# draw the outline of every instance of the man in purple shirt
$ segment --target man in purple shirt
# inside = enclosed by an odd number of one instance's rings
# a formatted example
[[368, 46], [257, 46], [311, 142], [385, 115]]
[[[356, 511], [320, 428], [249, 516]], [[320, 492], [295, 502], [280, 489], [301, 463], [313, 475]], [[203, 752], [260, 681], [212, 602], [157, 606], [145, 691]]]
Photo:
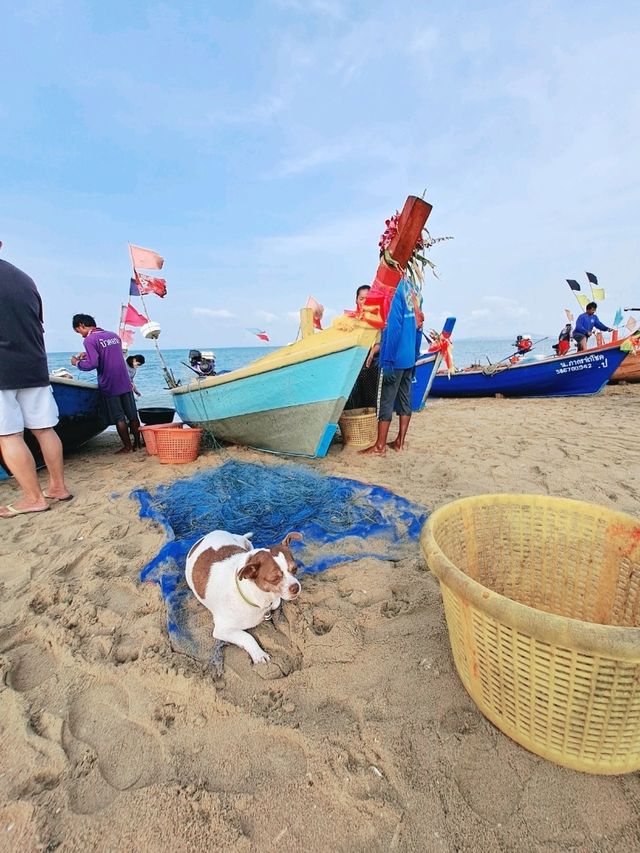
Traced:
[[[86, 314], [75, 314], [72, 321], [73, 329], [83, 337], [85, 352], [71, 358], [71, 364], [82, 371], [97, 371], [98, 383], [106, 408], [110, 423], [115, 424], [123, 445], [119, 453], [135, 451], [140, 444], [139, 421], [132, 389], [132, 384], [124, 357], [121, 338], [113, 332], [98, 328], [93, 317]], [[129, 428], [134, 437], [133, 446], [129, 432]]]

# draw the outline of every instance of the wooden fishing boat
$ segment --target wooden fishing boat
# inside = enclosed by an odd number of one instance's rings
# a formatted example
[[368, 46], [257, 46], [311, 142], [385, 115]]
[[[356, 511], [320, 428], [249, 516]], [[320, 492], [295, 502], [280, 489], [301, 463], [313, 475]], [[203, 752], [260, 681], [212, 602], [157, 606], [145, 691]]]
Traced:
[[362, 315], [340, 316], [329, 329], [314, 332], [311, 308], [301, 310], [302, 339], [265, 356], [238, 370], [206, 378], [194, 378], [188, 385], [171, 388], [175, 409], [183, 422], [206, 429], [218, 440], [281, 454], [315, 457], [325, 456], [338, 427], [338, 421], [370, 349], [384, 326], [389, 306], [402, 273], [413, 254], [432, 206], [422, 199], [409, 195], [398, 221], [397, 231], [381, 260]]
[[[77, 448], [106, 429], [108, 425], [102, 417], [99, 404], [100, 397], [97, 384], [57, 377], [51, 375], [50, 380], [53, 394], [59, 409], [59, 422], [55, 429], [61, 439], [65, 453]], [[36, 460], [38, 467], [42, 466], [43, 462], [37, 442], [29, 430], [25, 430], [25, 439]], [[0, 480], [8, 478], [10, 474], [3, 464], [0, 455]]]
[[630, 352], [615, 371], [609, 381], [613, 385], [621, 382], [632, 383], [640, 382], [640, 354], [634, 352]]
[[374, 328], [352, 318], [340, 318], [330, 329], [310, 333], [295, 343], [267, 355], [238, 370], [211, 377], [194, 379], [187, 385], [171, 389], [176, 410], [183, 422], [209, 430], [217, 440], [282, 454], [320, 457], [325, 456], [338, 427], [338, 421], [366, 357], [378, 334]]
[[621, 350], [621, 342], [617, 341], [583, 352], [571, 353], [561, 357], [553, 356], [541, 360], [489, 365], [483, 368], [473, 368], [456, 372], [449, 377], [441, 372], [434, 378], [431, 391], [432, 397], [482, 397], [500, 395], [506, 397], [547, 397], [591, 395], [601, 391], [628, 354]]

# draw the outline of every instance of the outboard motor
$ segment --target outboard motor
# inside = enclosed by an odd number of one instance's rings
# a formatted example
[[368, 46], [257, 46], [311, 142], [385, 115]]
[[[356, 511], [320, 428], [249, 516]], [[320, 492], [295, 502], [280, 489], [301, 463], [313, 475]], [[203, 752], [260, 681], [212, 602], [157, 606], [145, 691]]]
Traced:
[[200, 351], [192, 348], [189, 352], [189, 361], [191, 368], [202, 376], [214, 376], [216, 372], [215, 369], [215, 354], [211, 351]]

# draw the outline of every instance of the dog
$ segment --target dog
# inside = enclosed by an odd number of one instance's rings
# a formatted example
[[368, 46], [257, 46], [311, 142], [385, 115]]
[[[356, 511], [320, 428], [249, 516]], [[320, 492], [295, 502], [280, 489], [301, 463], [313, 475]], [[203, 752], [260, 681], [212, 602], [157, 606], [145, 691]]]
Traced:
[[[212, 614], [214, 622], [213, 636], [218, 642], [216, 651], [220, 654], [222, 643], [232, 643], [244, 649], [255, 664], [269, 661], [270, 657], [247, 631], [269, 618], [280, 605], [282, 599], [292, 601], [299, 596], [301, 584], [295, 577], [297, 565], [289, 546], [291, 541], [304, 539], [301, 533], [295, 532], [288, 533], [281, 543], [267, 548], [254, 548], [250, 533], [242, 535], [216, 529], [194, 544], [187, 556], [185, 574], [188, 585], [196, 597]], [[221, 662], [214, 657], [214, 663], [219, 670]]]

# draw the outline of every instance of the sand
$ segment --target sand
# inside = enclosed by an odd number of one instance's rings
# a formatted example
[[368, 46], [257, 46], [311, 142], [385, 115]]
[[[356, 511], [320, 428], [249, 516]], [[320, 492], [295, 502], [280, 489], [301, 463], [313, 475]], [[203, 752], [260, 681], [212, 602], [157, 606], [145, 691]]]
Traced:
[[[225, 650], [226, 676], [217, 684], [203, 665], [171, 650], [159, 588], [138, 582], [139, 569], [160, 549], [164, 532], [139, 516], [129, 491], [138, 486], [151, 487], [234, 458], [271, 463], [278, 459], [237, 448], [205, 455], [189, 466], [162, 466], [144, 453], [114, 457], [118, 437], [106, 433], [67, 461], [67, 477], [77, 498], [44, 514], [1, 520], [0, 571], [0, 850], [123, 851], [343, 851], [636, 850], [640, 848], [640, 776], [600, 777], [571, 772], [533, 755], [509, 740], [480, 714], [459, 681], [452, 662], [438, 584], [418, 551], [399, 564], [368, 560], [302, 578], [303, 594], [276, 629], [266, 623], [254, 632], [280, 665], [261, 670], [237, 647]], [[499, 399], [434, 401], [411, 421], [407, 451], [377, 459], [334, 444], [326, 459], [303, 463], [319, 471], [383, 485], [432, 509], [452, 499], [485, 492], [520, 491], [587, 499], [640, 516], [640, 387], [618, 386], [595, 398], [515, 401]], [[14, 484], [0, 483], [0, 504], [15, 497]]]

